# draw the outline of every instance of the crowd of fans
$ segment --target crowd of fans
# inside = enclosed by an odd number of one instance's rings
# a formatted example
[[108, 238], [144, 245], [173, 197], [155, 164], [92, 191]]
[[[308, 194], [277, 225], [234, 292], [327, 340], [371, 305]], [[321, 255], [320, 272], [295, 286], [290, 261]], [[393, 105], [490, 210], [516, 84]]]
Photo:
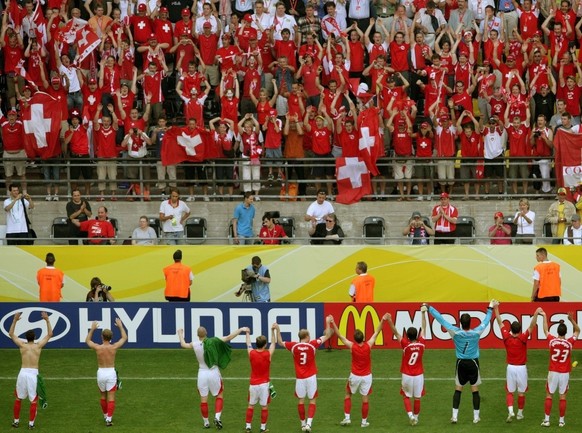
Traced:
[[[464, 185], [464, 198], [490, 192], [491, 181], [497, 181], [499, 194], [507, 182], [513, 195], [528, 194], [528, 178], [538, 178], [533, 187], [542, 193], [550, 193], [554, 130], [559, 127], [577, 133], [581, 111], [582, 74], [577, 48], [582, 37], [582, 7], [567, 0], [528, 0], [366, 1], [242, 0], [194, 1], [190, 0], [78, 1], [49, 0], [41, 6], [29, 0], [18, 6], [7, 0], [0, 38], [5, 83], [4, 113], [1, 117], [6, 185], [17, 175], [26, 194], [26, 156], [23, 145], [24, 126], [17, 116], [36, 91], [47, 92], [62, 103], [61, 135], [63, 155], [70, 159], [72, 187], [83, 186], [88, 196], [93, 175], [90, 161], [96, 159], [99, 200], [116, 199], [119, 156], [129, 162], [123, 177], [131, 180], [131, 190], [148, 201], [154, 180], [157, 194], [167, 193], [166, 184], [176, 187], [178, 172], [190, 186], [188, 199], [193, 199], [194, 178], [202, 185], [206, 200], [207, 161], [241, 157], [240, 165], [216, 164], [212, 176], [220, 181], [220, 195], [233, 195], [233, 176], [239, 175], [242, 189], [259, 199], [262, 158], [267, 158], [266, 181], [286, 180], [282, 195], [304, 195], [308, 168], [318, 190], [326, 178], [328, 197], [333, 195], [333, 163], [304, 166], [298, 161], [285, 173], [281, 163], [310, 156], [318, 158], [362, 157], [362, 150], [378, 163], [374, 193], [381, 199], [386, 198], [386, 177], [393, 175], [402, 201], [410, 198], [414, 178], [420, 199], [433, 193], [433, 178], [445, 193], [455, 184], [455, 158], [461, 156], [460, 178]], [[191, 139], [202, 132], [205, 161], [184, 165], [183, 171], [161, 161], [164, 136], [176, 118], [184, 118], [183, 135]], [[86, 26], [100, 38], [100, 45], [88, 55], [82, 52], [83, 40], [66, 38], [65, 32]], [[58, 200], [59, 165], [49, 159], [43, 170], [47, 188], [46, 200]], [[148, 165], [135, 165], [152, 151], [157, 160], [155, 179]], [[46, 18], [46, 30], [42, 30], [34, 16], [39, 10]]]

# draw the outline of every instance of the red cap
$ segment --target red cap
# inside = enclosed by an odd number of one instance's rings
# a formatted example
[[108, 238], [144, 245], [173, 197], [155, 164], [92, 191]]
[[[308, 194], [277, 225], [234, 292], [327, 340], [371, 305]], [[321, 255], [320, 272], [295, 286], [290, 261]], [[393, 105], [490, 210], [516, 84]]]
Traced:
[[449, 120], [449, 116], [447, 115], [442, 115], [440, 118], [441, 121], [445, 121]]
[[440, 194], [440, 198], [449, 198], [449, 194], [445, 192], [444, 192]]
[[146, 4], [143, 3], [138, 5], [138, 10], [137, 8], [138, 12], [140, 12], [147, 11], [147, 7]]
[[181, 12], [181, 16], [190, 16], [190, 10], [187, 8], [183, 8]]
[[69, 114], [69, 118], [77, 117], [78, 119], [82, 119], [81, 118], [79, 111], [75, 109], [72, 109]]
[[514, 55], [510, 55], [508, 56], [507, 56], [506, 60], [509, 61], [515, 61], [516, 59]]
[[205, 23], [204, 21], [203, 28], [212, 28], [212, 24], [208, 21], [206, 21]]
[[430, 128], [430, 126], [428, 122], [422, 122], [420, 126], [422, 128]]
[[27, 85], [26, 84], [23, 88], [23, 91], [28, 90], [32, 92], [32, 90], [31, 86]]
[[10, 110], [9, 110], [7, 114], [10, 115], [16, 115], [18, 114], [16, 110], [12, 109]]
[[245, 14], [243, 18], [243, 20], [248, 22], [250, 23], [252, 22], [252, 18], [251, 14]]
[[51, 78], [51, 84], [57, 84], [61, 82], [60, 77], [56, 76], [55, 76]]
[[269, 111], [269, 115], [272, 116], [277, 116], [278, 114], [277, 110], [276, 109], [272, 109]]
[[88, 84], [97, 84], [97, 82], [95, 78], [90, 78], [88, 82]]
[[483, 66], [487, 66], [490, 65], [490, 61], [488, 60], [484, 60], [483, 62]]
[[159, 10], [160, 13], [168, 13], [168, 8], [166, 7], [161, 7]]
[[155, 34], [153, 33], [152, 32], [149, 36], [148, 41], [155, 40], [157, 40], [157, 38]]
[[501, 218], [505, 217], [504, 216], [502, 212], [497, 212], [494, 214], [494, 218], [496, 219], [500, 217]]
[[543, 84], [539, 87], [542, 88], [550, 89], [549, 88], [549, 86], [547, 84]]

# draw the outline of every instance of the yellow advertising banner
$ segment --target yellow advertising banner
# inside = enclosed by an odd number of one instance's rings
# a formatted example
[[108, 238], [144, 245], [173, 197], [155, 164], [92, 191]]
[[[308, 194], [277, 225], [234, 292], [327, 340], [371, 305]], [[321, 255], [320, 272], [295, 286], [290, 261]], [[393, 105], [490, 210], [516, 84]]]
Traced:
[[[529, 301], [531, 295], [533, 268], [536, 263], [534, 246], [322, 246], [289, 245], [281, 246], [179, 246], [183, 253], [183, 263], [191, 267], [195, 276], [192, 288], [192, 302], [230, 302], [239, 300], [234, 295], [241, 283], [241, 269], [250, 265], [253, 256], [258, 255], [269, 269], [272, 280], [270, 287], [272, 301], [309, 302], [349, 302], [348, 290], [355, 275], [356, 262], [367, 262], [369, 272], [376, 278], [374, 302], [481, 302], [494, 298], [507, 302]], [[106, 284], [112, 286], [112, 293], [117, 301], [164, 301], [164, 285], [163, 268], [171, 264], [175, 246], [142, 247], [138, 246], [46, 246], [12, 247], [0, 247], [0, 302], [38, 301], [37, 270], [43, 267], [46, 253], [51, 252], [56, 255], [56, 267], [64, 271], [66, 276], [62, 301], [84, 301], [92, 278], [97, 276]], [[549, 259], [561, 264], [562, 300], [582, 302], [580, 248], [575, 246], [557, 246], [548, 246]]]

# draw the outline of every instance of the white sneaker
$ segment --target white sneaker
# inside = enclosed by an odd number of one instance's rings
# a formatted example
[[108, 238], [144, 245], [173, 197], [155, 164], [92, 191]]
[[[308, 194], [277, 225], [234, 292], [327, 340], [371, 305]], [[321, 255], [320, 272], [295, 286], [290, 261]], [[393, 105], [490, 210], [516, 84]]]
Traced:
[[544, 427], [550, 427], [550, 421], [548, 420], [544, 420], [543, 422], [542, 420], [541, 426]]
[[480, 418], [478, 417], [473, 419], [473, 423], [476, 424], [480, 422]]
[[306, 424], [304, 428], [302, 428], [302, 431], [309, 433], [311, 432], [311, 425], [307, 424]]
[[415, 417], [414, 416], [410, 416], [409, 418], [409, 422], [411, 426], [415, 426], [417, 423], [417, 421]]
[[424, 199], [422, 195], [419, 195], [416, 200], [419, 201], [423, 201]]
[[351, 424], [351, 419], [347, 418], [344, 418], [340, 423], [341, 426], [347, 426]]
[[506, 421], [507, 423], [511, 423], [513, 420], [515, 416], [515, 414], [513, 413], [509, 413], [507, 418]]
[[58, 195], [54, 195], [52, 199], [54, 201], [59, 201], [59, 199]]
[[187, 202], [191, 202], [195, 201], [195, 200], [194, 196], [188, 196], [186, 200]]
[[564, 427], [565, 425], [565, 421], [560, 421], [558, 425], [560, 427]]
[[452, 425], [453, 424], [457, 424], [457, 420], [458, 422], [457, 418], [453, 417], [452, 417], [450, 421]]
[[370, 424], [370, 423], [366, 421], [362, 421], [361, 423], [361, 427], [364, 428], [368, 427]]
[[52, 199], [51, 195], [47, 195], [45, 198], [45, 201], [51, 201]]
[[519, 412], [516, 416], [517, 421], [518, 420], [522, 420], [524, 419], [524, 415], [523, 414], [519, 414]]

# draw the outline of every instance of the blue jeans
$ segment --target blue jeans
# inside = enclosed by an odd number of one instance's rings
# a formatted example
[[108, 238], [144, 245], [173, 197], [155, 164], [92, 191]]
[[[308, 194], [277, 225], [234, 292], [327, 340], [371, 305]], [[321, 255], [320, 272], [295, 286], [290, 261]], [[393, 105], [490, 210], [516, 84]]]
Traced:
[[176, 231], [174, 232], [164, 232], [164, 236], [166, 244], [169, 245], [181, 245], [185, 244], [184, 233], [183, 231]]

